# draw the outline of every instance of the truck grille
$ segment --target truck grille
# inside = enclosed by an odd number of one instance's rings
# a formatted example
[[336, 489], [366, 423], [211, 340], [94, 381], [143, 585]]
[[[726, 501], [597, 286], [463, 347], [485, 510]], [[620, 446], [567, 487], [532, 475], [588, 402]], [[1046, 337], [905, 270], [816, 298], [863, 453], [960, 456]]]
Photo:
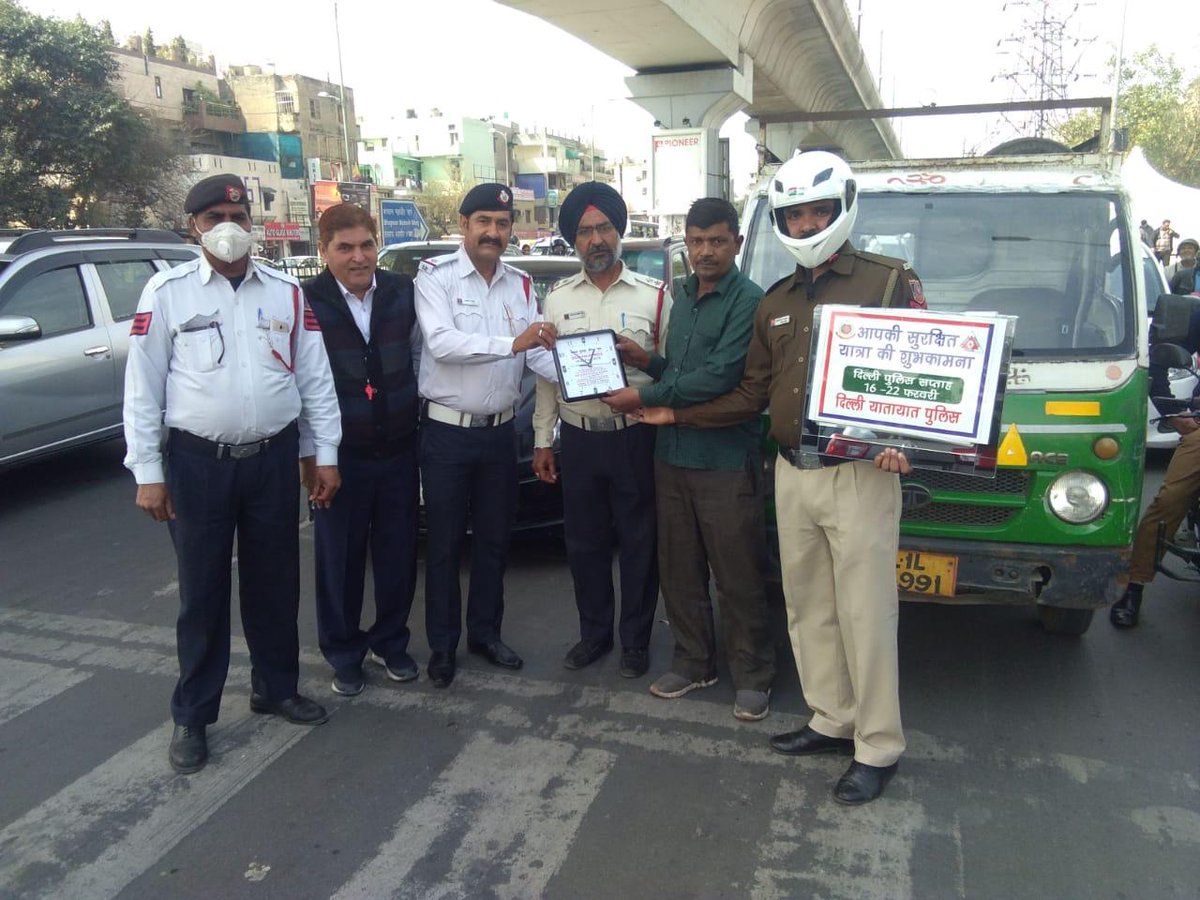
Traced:
[[[987, 496], [1006, 495], [1023, 499], [1027, 497], [1030, 477], [1027, 471], [1003, 469], [996, 472], [995, 478], [989, 479], [931, 470], [921, 470], [903, 479], [904, 483], [914, 483], [922, 485], [933, 493], [952, 492]], [[996, 526], [1005, 524], [1020, 511], [1019, 507], [998, 506], [956, 502], [949, 500], [937, 500], [917, 509], [906, 509], [902, 515], [902, 522], [976, 526]]]

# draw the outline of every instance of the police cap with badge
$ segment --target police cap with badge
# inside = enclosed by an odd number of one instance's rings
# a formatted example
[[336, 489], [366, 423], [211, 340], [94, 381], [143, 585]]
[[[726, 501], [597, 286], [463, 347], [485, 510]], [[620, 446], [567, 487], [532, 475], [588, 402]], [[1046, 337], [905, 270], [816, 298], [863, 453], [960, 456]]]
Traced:
[[513, 199], [511, 189], [506, 185], [498, 183], [483, 183], [474, 187], [464, 196], [459, 209], [460, 215], [469, 218], [474, 212], [488, 211], [513, 213]]
[[187, 194], [184, 205], [184, 212], [190, 215], [196, 215], [213, 206], [224, 203], [234, 203], [242, 205], [249, 211], [250, 203], [243, 180], [235, 175], [223, 174], [208, 177], [196, 183]]

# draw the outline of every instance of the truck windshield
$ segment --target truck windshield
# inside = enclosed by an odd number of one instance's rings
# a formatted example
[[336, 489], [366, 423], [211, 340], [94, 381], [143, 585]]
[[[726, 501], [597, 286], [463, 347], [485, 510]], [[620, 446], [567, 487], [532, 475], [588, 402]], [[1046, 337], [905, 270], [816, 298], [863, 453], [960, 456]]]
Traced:
[[[1117, 196], [1094, 193], [963, 193], [930, 194], [860, 193], [860, 208], [851, 240], [857, 249], [905, 259], [919, 273], [930, 308], [954, 312], [996, 312], [1018, 316], [1013, 352], [1033, 357], [1121, 356], [1135, 352], [1135, 302], [1125, 248], [1133, 245], [1124, 230]], [[766, 288], [794, 268], [794, 260], [772, 233], [768, 202], [759, 203], [749, 232], [751, 248], [746, 270], [750, 278]]]

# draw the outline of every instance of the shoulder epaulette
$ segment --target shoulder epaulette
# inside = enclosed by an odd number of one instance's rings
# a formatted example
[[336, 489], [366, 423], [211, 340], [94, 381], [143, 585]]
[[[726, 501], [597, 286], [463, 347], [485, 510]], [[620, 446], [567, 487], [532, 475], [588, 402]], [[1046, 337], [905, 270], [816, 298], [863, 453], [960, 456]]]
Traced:
[[764, 293], [764, 295], [772, 292], [783, 285], [787, 282], [792, 281], [795, 277], [795, 271], [789, 274], [784, 276], [768, 287]]
[[157, 272], [151, 278], [148, 284], [153, 290], [170, 281], [183, 277], [194, 272], [199, 268], [200, 259], [198, 258], [180, 264], [164, 271]]
[[652, 287], [656, 290], [664, 286], [665, 282], [661, 280], [639, 272], [632, 272], [634, 280]]

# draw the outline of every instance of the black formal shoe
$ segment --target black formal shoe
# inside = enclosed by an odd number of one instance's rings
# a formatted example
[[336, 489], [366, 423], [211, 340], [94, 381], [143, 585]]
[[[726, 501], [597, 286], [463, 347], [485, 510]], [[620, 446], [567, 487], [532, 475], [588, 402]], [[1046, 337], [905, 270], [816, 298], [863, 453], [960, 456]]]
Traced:
[[584, 639], [579, 642], [568, 651], [564, 660], [565, 669], [576, 670], [586, 667], [611, 651], [613, 647], [612, 641], [602, 642], [596, 642]]
[[833, 789], [834, 800], [846, 805], [859, 805], [867, 803], [879, 797], [888, 783], [897, 771], [898, 763], [883, 767], [872, 766], [854, 760]]
[[317, 703], [298, 694], [280, 701], [269, 701], [261, 696], [252, 694], [250, 701], [251, 710], [255, 713], [277, 715], [294, 724], [307, 725], [318, 725], [328, 721], [328, 715], [325, 709]]
[[824, 753], [852, 753], [854, 749], [853, 739], [824, 736], [806, 725], [797, 731], [784, 733], [772, 736], [769, 740], [770, 749], [784, 755], [808, 755]]
[[455, 653], [451, 651], [432, 651], [427, 668], [427, 674], [435, 687], [443, 688], [449, 686], [454, 679], [456, 671]]
[[649, 669], [649, 657], [647, 648], [624, 648], [622, 652], [619, 673], [621, 677], [630, 678], [637, 678], [643, 676]]
[[183, 774], [192, 774], [203, 768], [208, 760], [208, 750], [205, 725], [180, 725], [176, 724], [170, 744], [168, 757], [171, 767], [177, 772]]
[[1110, 621], [1113, 626], [1124, 629], [1130, 629], [1137, 626], [1142, 598], [1140, 594], [1127, 589], [1112, 607], [1110, 611]]
[[523, 660], [514, 651], [498, 639], [487, 643], [468, 642], [468, 649], [471, 653], [485, 657], [492, 664], [501, 667], [515, 670], [523, 667]]

